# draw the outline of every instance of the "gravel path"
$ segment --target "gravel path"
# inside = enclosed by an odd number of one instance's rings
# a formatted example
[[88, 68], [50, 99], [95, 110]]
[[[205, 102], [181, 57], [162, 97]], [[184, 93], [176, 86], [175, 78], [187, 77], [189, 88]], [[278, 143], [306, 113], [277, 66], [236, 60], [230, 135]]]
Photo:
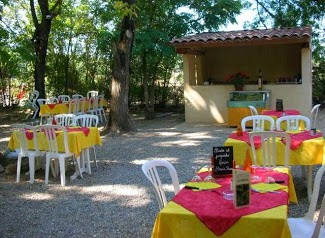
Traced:
[[[152, 187], [142, 173], [141, 164], [147, 160], [158, 159], [166, 159], [174, 165], [179, 175], [180, 183], [186, 183], [192, 176], [193, 172], [190, 167], [194, 164], [206, 165], [209, 161], [213, 146], [222, 145], [233, 128], [201, 124], [192, 124], [184, 123], [184, 115], [175, 114], [149, 121], [145, 121], [142, 117], [134, 116], [133, 120], [139, 132], [115, 137], [107, 136], [102, 137], [103, 146], [97, 148], [98, 169], [92, 162], [92, 175], [84, 174], [84, 178], [73, 181], [67, 181], [67, 187], [61, 188], [60, 181], [52, 178], [49, 185], [44, 186], [44, 170], [37, 171], [35, 184], [29, 185], [27, 176], [22, 175], [22, 180], [19, 184], [15, 183], [15, 175], [0, 174], [0, 237], [98, 237], [121, 238], [130, 237], [143, 238], [150, 237], [155, 218], [159, 210]], [[290, 205], [289, 210], [289, 216], [294, 217], [304, 216], [308, 208], [308, 201], [304, 183], [300, 178], [300, 167], [296, 166], [292, 168], [299, 203]], [[1, 125], [1, 135], [0, 148], [7, 144], [9, 139], [9, 128]], [[325, 185], [322, 185], [321, 194], [324, 195]], [[172, 193], [168, 193], [169, 199]], [[171, 190], [171, 186], [166, 188]]]

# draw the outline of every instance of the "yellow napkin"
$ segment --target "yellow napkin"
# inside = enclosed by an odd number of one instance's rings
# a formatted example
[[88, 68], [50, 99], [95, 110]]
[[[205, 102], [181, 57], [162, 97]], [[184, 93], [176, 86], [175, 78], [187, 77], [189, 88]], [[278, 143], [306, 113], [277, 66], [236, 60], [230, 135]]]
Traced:
[[[217, 183], [213, 182], [189, 182], [184, 185], [186, 186], [191, 186], [196, 187], [202, 189], [212, 189], [221, 187], [221, 185]], [[194, 191], [199, 191], [201, 190], [195, 189], [191, 189]]]
[[282, 189], [286, 189], [288, 187], [286, 186], [275, 183], [270, 184], [262, 183], [258, 183], [256, 184], [252, 184], [251, 187], [256, 190], [257, 190], [261, 193], [265, 193], [269, 191], [273, 191]]

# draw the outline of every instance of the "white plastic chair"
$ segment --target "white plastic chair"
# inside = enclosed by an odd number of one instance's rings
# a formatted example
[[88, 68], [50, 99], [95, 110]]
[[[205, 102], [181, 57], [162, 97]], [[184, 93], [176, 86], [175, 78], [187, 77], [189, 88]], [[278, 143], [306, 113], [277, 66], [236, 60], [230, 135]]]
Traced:
[[86, 106], [86, 99], [87, 98], [83, 97], [76, 100], [79, 100], [79, 104], [78, 115], [82, 115], [85, 114]]
[[167, 203], [166, 195], [161, 182], [159, 175], [157, 171], [157, 167], [162, 167], [166, 168], [169, 172], [173, 186], [175, 196], [180, 190], [179, 181], [177, 173], [175, 169], [172, 164], [165, 160], [151, 160], [153, 161], [148, 161], [143, 164], [142, 166], [142, 170], [146, 177], [147, 177], [154, 187], [154, 190], [157, 198], [158, 204], [160, 209], [162, 209]]
[[89, 114], [83, 114], [85, 115], [81, 115], [75, 116], [73, 118], [73, 124], [75, 124], [82, 127], [96, 127], [98, 126], [98, 122], [99, 120], [98, 116]]
[[[292, 238], [304, 238], [308, 237], [315, 238], [324, 238], [325, 236], [324, 220], [325, 210], [325, 196], [324, 194], [323, 198], [319, 213], [318, 218], [316, 222], [313, 221], [314, 214], [316, 209], [316, 204], [312, 209], [310, 205], [309, 208], [308, 212], [304, 217], [296, 218], [288, 218], [288, 222]], [[315, 201], [317, 202], [318, 198], [318, 194], [317, 192], [317, 197], [313, 195], [317, 200]]]
[[[75, 125], [83, 127], [97, 127], [98, 125], [99, 117], [95, 115], [85, 114], [84, 115], [80, 115], [73, 117], [73, 122], [71, 122]], [[97, 164], [97, 160], [96, 155], [95, 146], [92, 146], [93, 151], [94, 155], [94, 159], [96, 167], [98, 167]]]
[[[263, 166], [266, 167], [272, 167], [283, 166], [289, 168], [289, 159], [291, 139], [289, 135], [290, 134], [288, 134], [284, 132], [268, 131], [263, 131], [265, 132], [250, 132], [249, 135], [250, 142], [252, 150], [254, 164], [257, 164], [257, 157], [256, 150], [254, 142], [254, 138], [259, 137], [261, 141], [261, 146], [263, 162]], [[284, 158], [284, 163], [280, 164], [277, 159], [277, 155], [276, 150], [277, 147], [276, 138], [281, 138], [285, 139], [286, 143], [285, 144], [285, 148], [283, 156]]]
[[250, 109], [252, 117], [254, 115], [259, 115], [257, 109], [253, 106], [250, 105], [248, 106]]
[[59, 101], [64, 102], [69, 102], [70, 100], [70, 96], [68, 95], [59, 95], [58, 98]]
[[283, 116], [277, 119], [276, 122], [276, 130], [281, 130], [281, 123], [284, 122], [285, 122], [287, 130], [289, 131], [299, 130], [301, 121], [304, 122], [304, 128], [305, 130], [309, 130], [311, 129], [311, 125], [310, 120], [308, 117], [300, 115], [290, 115], [286, 116]]
[[97, 97], [98, 95], [98, 91], [92, 90], [90, 91], [88, 91], [86, 97], [87, 95], [87, 99], [89, 99], [93, 97]]
[[273, 118], [269, 116], [263, 115], [251, 115], [253, 116], [248, 116], [243, 118], [241, 122], [241, 126], [243, 131], [246, 131], [246, 123], [250, 121], [252, 122], [253, 128], [253, 132], [260, 131], [265, 131], [265, 126], [266, 128], [265, 122], [268, 122], [270, 126], [270, 131], [273, 131], [274, 129], [274, 125], [275, 123]]
[[318, 115], [319, 109], [321, 105], [322, 104], [318, 104], [314, 106], [311, 111], [311, 116], [310, 121], [311, 119], [311, 124], [312, 128], [317, 128], [316, 125]]
[[[37, 99], [37, 101], [40, 107], [43, 105], [45, 105], [49, 103], [49, 100], [47, 99]], [[46, 119], [50, 117], [52, 117], [52, 115], [48, 114], [44, 114], [40, 116], [40, 124], [41, 126], [44, 122], [44, 119]]]
[[72, 114], [77, 115], [79, 114], [79, 99], [72, 99], [71, 101], [70, 99], [69, 106], [69, 110], [68, 114]]
[[[49, 179], [49, 175], [50, 165], [52, 160], [58, 160], [61, 182], [61, 186], [65, 186], [66, 182], [65, 175], [65, 159], [72, 157], [77, 160], [76, 161], [78, 172], [82, 178], [82, 174], [80, 172], [80, 163], [79, 159], [76, 159], [75, 156], [69, 149], [68, 144], [68, 139], [67, 130], [64, 126], [52, 125], [40, 125], [39, 128], [41, 131], [45, 133], [45, 138], [47, 143], [44, 143], [47, 145], [46, 152], [46, 163], [45, 180], [45, 184], [48, 184]], [[56, 133], [63, 133], [63, 142], [62, 140], [64, 151], [60, 152], [58, 147], [59, 143]]]
[[[27, 102], [28, 108], [30, 108], [33, 112], [32, 120], [33, 118], [34, 120], [40, 108], [39, 107], [37, 104], [37, 100], [39, 96], [39, 92], [37, 90], [33, 90], [29, 95], [29, 98]], [[31, 115], [29, 115], [28, 114], [26, 119], [29, 119], [27, 118]]]
[[[19, 183], [20, 179], [21, 166], [22, 158], [24, 157], [28, 157], [29, 159], [29, 167], [30, 183], [32, 184], [34, 183], [35, 169], [35, 158], [38, 157], [43, 157], [45, 154], [45, 152], [39, 150], [37, 134], [37, 129], [33, 126], [28, 125], [24, 124], [16, 124], [12, 126], [14, 127], [14, 132], [15, 133], [18, 139], [20, 148], [18, 155], [17, 166], [17, 171], [16, 182]], [[34, 143], [34, 149], [32, 150], [28, 149], [28, 140], [27, 133], [31, 133]]]
[[73, 118], [76, 116], [73, 114], [58, 114], [54, 116], [55, 118], [55, 122], [56, 120], [57, 125], [64, 126], [69, 126], [73, 124]]
[[[103, 122], [107, 120], [106, 118], [104, 106], [104, 94], [100, 94], [98, 97], [98, 103], [97, 114], [99, 115], [101, 123], [102, 122]], [[103, 119], [104, 117], [104, 121]]]
[[99, 116], [98, 115], [98, 98], [99, 100], [98, 96], [94, 96], [96, 97], [92, 97], [88, 99], [88, 109], [87, 113], [91, 114]]

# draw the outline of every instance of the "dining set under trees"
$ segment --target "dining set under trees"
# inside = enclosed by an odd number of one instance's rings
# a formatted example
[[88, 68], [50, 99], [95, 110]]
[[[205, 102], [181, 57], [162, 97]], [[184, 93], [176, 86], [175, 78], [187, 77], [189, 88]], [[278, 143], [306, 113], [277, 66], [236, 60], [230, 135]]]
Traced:
[[76, 0], [32, 0], [14, 1], [0, 0], [0, 80], [2, 97], [9, 94], [15, 99], [21, 84], [28, 85], [23, 89], [27, 92], [38, 90], [42, 99], [50, 95], [85, 93], [90, 90], [97, 90], [104, 93], [106, 98], [110, 100], [110, 118], [107, 125], [107, 132], [127, 132], [135, 129], [129, 118], [129, 109], [135, 105], [144, 108], [146, 119], [153, 119], [157, 110], [176, 105], [183, 105], [181, 66], [182, 60], [167, 42], [176, 37], [204, 31], [218, 31], [221, 26], [236, 22], [236, 17], [244, 9], [250, 7], [255, 8], [258, 14], [252, 23], [247, 23], [247, 28], [257, 28], [286, 27], [302, 25], [312, 25], [316, 32], [313, 36], [315, 73], [320, 72], [316, 76], [315, 87], [318, 101], [323, 101], [322, 94], [323, 87], [319, 87], [325, 82], [324, 73], [324, 36], [320, 29], [324, 20], [325, 2], [312, 0], [302, 1], [287, 0], [282, 2], [266, 0], [246, 1], [223, 0], [219, 1], [166, 1], [124, 0], [120, 1]]

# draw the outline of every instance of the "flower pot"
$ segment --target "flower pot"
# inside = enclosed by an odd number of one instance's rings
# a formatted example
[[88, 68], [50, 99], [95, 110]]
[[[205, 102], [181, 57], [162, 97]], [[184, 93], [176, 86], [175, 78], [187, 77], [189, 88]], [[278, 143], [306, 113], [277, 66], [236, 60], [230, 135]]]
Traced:
[[235, 89], [235, 91], [243, 91], [244, 87], [244, 85], [234, 85]]

